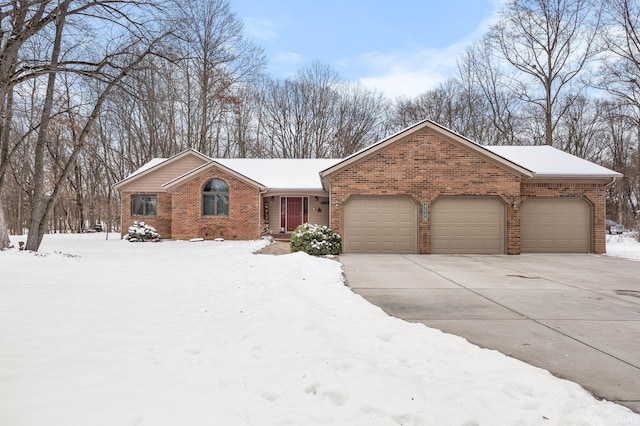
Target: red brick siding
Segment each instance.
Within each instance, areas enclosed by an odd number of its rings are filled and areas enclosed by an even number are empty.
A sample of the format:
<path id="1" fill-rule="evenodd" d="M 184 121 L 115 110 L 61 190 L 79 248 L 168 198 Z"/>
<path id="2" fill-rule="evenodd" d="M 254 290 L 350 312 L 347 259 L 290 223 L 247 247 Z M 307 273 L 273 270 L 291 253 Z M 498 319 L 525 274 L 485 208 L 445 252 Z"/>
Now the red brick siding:
<path id="1" fill-rule="evenodd" d="M 544 182 L 526 181 L 521 184 L 522 201 L 530 197 L 583 197 L 592 205 L 592 244 L 593 252 L 597 254 L 601 254 L 606 252 L 605 228 L 605 186 L 603 183 L 563 182 Z"/>
<path id="2" fill-rule="evenodd" d="M 163 192 L 158 193 L 148 192 L 122 192 L 122 198 L 121 231 L 124 236 L 127 232 L 128 228 L 132 225 L 134 221 L 143 222 L 155 228 L 160 234 L 162 238 L 171 238 L 171 207 L 172 203 L 170 194 Z M 131 211 L 131 204 L 132 196 L 136 194 L 155 194 L 157 198 L 156 216 L 132 216 Z"/>
<path id="3" fill-rule="evenodd" d="M 249 240 L 259 238 L 262 225 L 262 214 L 259 196 L 259 190 L 255 187 L 218 168 L 214 168 L 202 173 L 179 187 L 172 190 L 172 239 L 188 239 L 200 237 L 206 239 L 222 238 L 232 240 Z M 211 178 L 219 178 L 226 182 L 229 188 L 229 217 L 211 217 L 202 215 L 202 190 L 205 183 Z"/>
<path id="4" fill-rule="evenodd" d="M 518 254 L 520 250 L 519 211 L 513 209 L 512 204 L 518 201 L 520 194 L 520 176 L 506 170 L 453 142 L 446 140 L 428 129 L 424 129 L 396 142 L 376 153 L 337 172 L 331 176 L 331 192 L 332 198 L 331 227 L 339 233 L 344 235 L 343 222 L 343 205 L 352 195 L 409 195 L 421 207 L 423 202 L 431 204 L 439 195 L 491 195 L 500 197 L 506 206 L 507 230 L 507 254 Z M 422 223 L 422 214 L 419 214 L 419 253 L 426 254 L 430 253 L 429 222 Z"/>

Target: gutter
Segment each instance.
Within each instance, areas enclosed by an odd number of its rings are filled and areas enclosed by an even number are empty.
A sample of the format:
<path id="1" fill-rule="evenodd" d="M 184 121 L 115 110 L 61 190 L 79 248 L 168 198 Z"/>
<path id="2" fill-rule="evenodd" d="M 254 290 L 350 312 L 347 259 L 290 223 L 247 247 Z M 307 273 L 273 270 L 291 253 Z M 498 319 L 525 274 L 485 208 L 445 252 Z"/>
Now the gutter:
<path id="1" fill-rule="evenodd" d="M 613 176 L 611 179 L 611 181 L 609 183 L 605 184 L 605 189 L 611 185 L 616 181 L 618 177 L 622 177 L 620 176 Z"/>
<path id="2" fill-rule="evenodd" d="M 609 178 L 613 180 L 605 185 L 607 186 L 611 184 L 618 178 L 624 176 L 621 174 L 604 174 L 600 175 L 588 174 L 556 174 L 534 173 L 531 179 L 570 179 L 601 180 Z"/>

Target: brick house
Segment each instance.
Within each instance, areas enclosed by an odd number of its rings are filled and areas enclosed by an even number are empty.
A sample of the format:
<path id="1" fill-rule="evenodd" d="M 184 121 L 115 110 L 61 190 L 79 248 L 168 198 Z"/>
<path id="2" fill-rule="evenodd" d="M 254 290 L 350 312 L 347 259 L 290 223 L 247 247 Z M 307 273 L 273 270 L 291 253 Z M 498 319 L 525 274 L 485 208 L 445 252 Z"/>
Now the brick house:
<path id="1" fill-rule="evenodd" d="M 299 225 L 306 222 L 329 225 L 329 209 L 328 194 L 323 190 L 318 172 L 339 161 L 328 159 L 212 159 L 190 149 L 167 159 L 154 159 L 117 184 L 116 188 L 121 191 L 121 223 L 123 231 L 135 221 L 142 221 L 156 228 L 163 238 L 182 239 L 200 238 L 211 239 L 217 238 L 247 240 L 256 239 L 265 234 L 289 234 Z"/>
<path id="2" fill-rule="evenodd" d="M 427 119 L 342 160 L 299 159 L 211 159 L 191 149 L 165 160 L 153 160 L 115 186 L 122 192 L 122 226 L 125 230 L 133 220 L 142 220 L 156 227 L 164 238 L 184 239 L 195 238 L 255 239 L 264 234 L 289 233 L 304 221 L 328 225 L 342 235 L 345 252 L 440 253 L 473 253 L 518 254 L 522 252 L 568 252 L 603 253 L 605 249 L 605 187 L 623 175 L 547 146 L 483 146 Z"/>

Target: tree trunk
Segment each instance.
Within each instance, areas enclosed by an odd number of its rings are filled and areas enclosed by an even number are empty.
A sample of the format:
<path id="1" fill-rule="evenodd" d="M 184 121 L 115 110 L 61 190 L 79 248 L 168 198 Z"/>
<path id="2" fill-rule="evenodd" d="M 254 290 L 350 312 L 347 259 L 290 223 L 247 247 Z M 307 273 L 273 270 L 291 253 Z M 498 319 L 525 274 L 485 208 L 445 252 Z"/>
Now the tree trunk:
<path id="1" fill-rule="evenodd" d="M 549 78 L 548 80 L 547 78 L 545 90 L 546 94 L 545 121 L 545 144 L 549 146 L 553 146 L 553 108 L 551 88 L 552 82 Z M 551 73 L 552 71 L 550 65 L 548 72 Z"/>
<path id="2" fill-rule="evenodd" d="M 0 250 L 3 250 L 9 247 L 10 245 L 9 233 L 5 219 L 4 211 L 4 207 L 2 201 L 2 197 L 0 197 Z"/>
<path id="3" fill-rule="evenodd" d="M 637 137 L 636 160 L 636 183 L 640 177 L 640 106 L 638 106 L 638 113 L 637 111 L 639 117 L 636 123 Z M 636 210 L 634 208 L 633 214 L 635 215 L 636 225 L 636 238 L 640 243 L 640 210 Z M 640 203 L 635 205 L 640 209 Z"/>
<path id="4" fill-rule="evenodd" d="M 107 213 L 105 235 L 105 240 L 108 240 L 111 227 L 111 222 L 112 218 L 111 209 L 112 189 L 112 185 L 111 182 L 108 182 L 107 187 L 108 187 L 107 204 Z"/>
<path id="5" fill-rule="evenodd" d="M 34 152 L 34 204 L 32 208 L 31 220 L 27 239 L 25 247 L 26 250 L 37 251 L 39 248 L 46 230 L 46 213 L 48 201 L 45 197 L 44 184 L 44 150 L 48 134 L 49 123 L 53 104 L 58 63 L 61 47 L 61 42 L 64 25 L 66 17 L 66 13 L 70 0 L 66 0 L 61 4 L 56 21 L 56 32 L 51 57 L 51 66 L 52 70 L 48 75 L 47 89 L 41 117 L 41 122 Z"/>
<path id="6" fill-rule="evenodd" d="M 5 180 L 5 171 L 8 167 L 9 161 L 9 152 L 10 132 L 13 115 L 13 88 L 7 88 L 4 90 L 0 91 L 0 109 L 3 119 L 0 123 L 0 251 L 8 248 L 10 244 L 9 236 L 9 232 L 4 213 L 4 209 L 1 196 Z"/>
<path id="7" fill-rule="evenodd" d="M 85 123 L 78 136 L 74 136 L 74 143 L 73 150 L 64 165 L 60 174 L 46 203 L 43 203 L 43 209 L 39 227 L 37 227 L 38 239 L 34 238 L 37 243 L 36 249 L 27 248 L 30 250 L 37 250 L 44 234 L 46 222 L 53 208 L 55 202 L 64 186 L 65 179 L 67 179 L 76 163 L 78 156 L 90 135 L 91 129 L 97 118 L 106 99 L 112 91 L 133 68 L 139 65 L 155 46 L 152 43 L 145 52 L 137 53 L 135 58 L 126 67 L 122 68 L 119 72 L 102 90 L 99 94 L 92 111 Z M 159 42 L 160 38 L 154 41 Z M 31 228 L 29 235 L 31 238 Z"/>

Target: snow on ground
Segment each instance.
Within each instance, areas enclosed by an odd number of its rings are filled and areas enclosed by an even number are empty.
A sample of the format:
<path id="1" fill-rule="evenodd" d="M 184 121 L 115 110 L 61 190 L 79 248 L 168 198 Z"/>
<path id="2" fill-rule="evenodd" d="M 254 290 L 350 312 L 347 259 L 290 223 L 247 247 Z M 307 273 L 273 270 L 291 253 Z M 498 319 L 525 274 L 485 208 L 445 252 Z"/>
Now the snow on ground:
<path id="1" fill-rule="evenodd" d="M 635 232 L 625 232 L 624 234 L 618 235 L 606 235 L 606 246 L 607 254 L 611 256 L 621 257 L 623 258 L 635 260 L 640 260 L 640 242 L 637 241 Z"/>
<path id="2" fill-rule="evenodd" d="M 20 426 L 221 425 L 586 425 L 640 424 L 640 416 L 617 404 L 596 400 L 579 386 L 494 351 L 479 348 L 458 337 L 390 317 L 344 287 L 340 264 L 334 260 L 315 258 L 299 253 L 282 256 L 253 255 L 265 242 L 190 242 L 130 243 L 119 239 L 104 241 L 104 234 L 46 235 L 40 255 L 12 250 L 0 253 L 0 425 Z"/>

